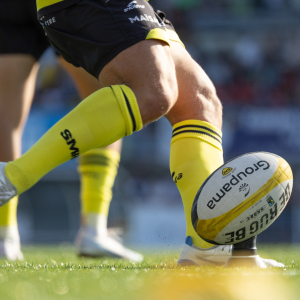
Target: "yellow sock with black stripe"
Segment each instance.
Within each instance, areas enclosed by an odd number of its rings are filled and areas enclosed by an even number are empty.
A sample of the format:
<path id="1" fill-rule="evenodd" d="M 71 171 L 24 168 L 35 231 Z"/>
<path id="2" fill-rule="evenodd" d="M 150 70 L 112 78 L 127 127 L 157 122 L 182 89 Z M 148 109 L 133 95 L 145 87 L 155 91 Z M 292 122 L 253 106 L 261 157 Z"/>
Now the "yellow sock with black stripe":
<path id="1" fill-rule="evenodd" d="M 4 206 L 0 207 L 0 227 L 10 227 L 12 226 L 17 227 L 17 213 L 18 197 L 14 197 L 7 203 Z"/>
<path id="2" fill-rule="evenodd" d="M 188 120 L 176 124 L 173 128 L 173 134 L 171 143 L 170 166 L 172 177 L 178 188 L 181 195 L 184 207 L 186 222 L 186 235 L 192 237 L 193 244 L 201 248 L 207 248 L 214 245 L 206 242 L 199 237 L 193 227 L 191 219 L 191 211 L 193 202 L 197 192 L 202 184 L 210 174 L 223 164 L 222 140 L 222 135 L 221 131 L 211 124 L 203 121 L 193 120 Z"/>
<path id="3" fill-rule="evenodd" d="M 109 208 L 112 197 L 112 189 L 118 169 L 120 159 L 120 155 L 118 151 L 111 149 L 93 149 L 80 156 L 80 160 L 78 169 L 81 176 L 81 213 L 83 217 L 89 214 L 100 214 L 106 217 L 108 216 Z"/>
<path id="4" fill-rule="evenodd" d="M 100 148 L 109 145 L 125 136 L 131 135 L 133 131 L 137 131 L 141 129 L 143 125 L 138 105 L 133 91 L 128 87 L 124 85 L 117 85 L 98 90 L 84 100 L 74 109 L 57 123 L 32 147 L 23 155 L 16 160 L 7 164 L 5 168 L 6 175 L 11 182 L 16 187 L 19 194 L 25 191 L 38 181 L 44 175 L 59 165 L 88 151 L 95 148 Z"/>

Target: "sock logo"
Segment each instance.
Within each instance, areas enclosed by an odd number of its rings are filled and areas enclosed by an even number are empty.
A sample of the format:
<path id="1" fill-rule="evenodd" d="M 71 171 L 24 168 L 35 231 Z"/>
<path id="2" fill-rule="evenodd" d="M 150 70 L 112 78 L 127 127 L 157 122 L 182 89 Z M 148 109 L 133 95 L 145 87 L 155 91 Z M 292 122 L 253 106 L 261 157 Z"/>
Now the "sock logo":
<path id="1" fill-rule="evenodd" d="M 183 176 L 183 175 L 184 174 L 180 173 L 176 176 L 175 177 L 175 172 L 173 172 L 172 175 L 173 180 L 177 185 L 177 181 L 181 179 Z"/>
<path id="2" fill-rule="evenodd" d="M 71 154 L 71 159 L 73 159 L 79 156 L 79 148 L 75 147 L 76 143 L 76 141 L 73 137 L 72 139 L 72 135 L 70 131 L 66 129 L 62 133 L 61 131 L 61 136 L 67 141 L 67 145 L 68 145 L 70 150 L 72 151 Z"/>

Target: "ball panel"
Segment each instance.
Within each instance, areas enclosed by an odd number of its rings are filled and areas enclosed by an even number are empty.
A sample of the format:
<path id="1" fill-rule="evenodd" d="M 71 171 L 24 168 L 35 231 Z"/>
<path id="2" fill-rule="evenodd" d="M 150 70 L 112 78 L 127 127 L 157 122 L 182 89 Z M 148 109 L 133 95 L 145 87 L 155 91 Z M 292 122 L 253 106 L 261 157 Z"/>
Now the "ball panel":
<path id="1" fill-rule="evenodd" d="M 293 184 L 293 180 L 289 179 L 278 185 L 249 209 L 245 211 L 230 223 L 215 237 L 214 241 L 221 244 L 231 244 L 244 241 L 255 235 L 259 234 L 270 226 L 278 217 L 286 206 Z"/>
<path id="2" fill-rule="evenodd" d="M 286 161 L 278 156 L 267 153 L 251 153 L 233 160 L 230 163 L 233 167 L 229 167 L 227 163 L 213 173 L 207 181 L 203 184 L 196 197 L 193 206 L 192 220 L 195 229 L 200 236 L 206 240 L 213 241 L 216 243 L 224 243 L 224 236 L 221 240 L 220 233 L 231 224 L 230 227 L 239 225 L 232 222 L 244 213 L 246 214 L 250 212 L 252 207 L 259 203 L 262 198 L 268 195 L 268 193 L 287 180 L 291 180 L 289 187 L 292 187 L 292 172 Z M 269 171 L 267 177 L 262 171 L 263 177 L 259 173 L 259 169 L 256 177 L 250 177 L 250 181 L 246 182 L 254 192 L 244 200 L 242 195 L 236 187 L 232 187 L 232 191 L 227 192 L 228 197 L 224 197 L 218 206 L 218 210 L 210 209 L 210 216 L 216 214 L 212 218 L 208 219 L 200 208 L 207 206 L 207 198 L 204 197 L 205 184 L 210 184 L 207 186 L 218 185 L 219 181 L 215 174 L 219 175 L 218 172 L 222 175 L 228 176 L 236 169 L 235 174 L 239 174 L 238 166 L 245 167 L 245 160 L 246 160 L 250 157 L 251 164 L 254 158 L 260 162 L 264 159 L 265 163 L 260 164 L 262 167 Z M 231 209 L 232 205 L 226 205 L 227 202 L 234 202 L 235 206 Z M 256 166 L 260 167 L 257 163 L 256 161 Z M 276 168 L 275 172 L 273 171 L 275 166 Z M 255 166 L 251 169 L 255 170 Z M 252 170 L 248 169 L 248 173 Z M 244 162 L 243 165 L 239 162 Z M 215 239 L 218 235 L 218 240 Z M 261 229 L 264 230 L 265 226 Z M 258 189 L 257 187 L 261 185 Z"/>
<path id="3" fill-rule="evenodd" d="M 250 153 L 237 158 L 234 160 L 225 164 L 220 169 L 216 170 L 210 180 L 208 180 L 202 189 L 200 196 L 204 201 L 198 201 L 197 212 L 198 218 L 202 220 L 208 220 L 223 215 L 225 211 L 229 211 L 241 203 L 242 193 L 245 200 L 249 198 L 267 182 L 278 169 L 279 161 L 278 157 L 265 153 Z M 227 174 L 224 177 L 223 174 Z"/>

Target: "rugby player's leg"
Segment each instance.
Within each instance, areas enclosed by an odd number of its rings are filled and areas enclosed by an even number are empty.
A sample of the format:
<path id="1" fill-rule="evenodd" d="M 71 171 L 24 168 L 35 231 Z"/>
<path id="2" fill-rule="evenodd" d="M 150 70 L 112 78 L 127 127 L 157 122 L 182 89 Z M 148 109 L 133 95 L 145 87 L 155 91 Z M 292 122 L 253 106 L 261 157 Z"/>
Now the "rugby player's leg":
<path id="1" fill-rule="evenodd" d="M 100 78 L 104 85 L 109 77 L 106 73 L 119 76 L 111 80 L 117 83 L 119 79 L 125 79 L 126 84 L 133 89 L 138 100 L 147 97 L 165 99 L 160 96 L 152 95 L 156 92 L 169 96 L 162 106 L 155 107 L 152 112 L 150 105 L 145 111 L 149 114 L 147 118 L 151 120 L 155 119 L 155 114 L 162 108 L 167 108 L 163 113 L 174 127 L 175 132 L 171 148 L 171 169 L 172 175 L 177 177 L 177 183 L 181 193 L 186 213 L 187 227 L 187 234 L 198 248 L 210 248 L 214 245 L 205 242 L 195 232 L 191 223 L 191 207 L 195 196 L 200 186 L 211 173 L 223 163 L 221 140 L 222 107 L 212 83 L 198 64 L 193 60 L 179 42 L 171 42 L 171 50 L 172 62 L 168 65 L 166 56 L 162 65 L 169 66 L 162 70 L 158 68 L 161 78 L 167 78 L 164 80 L 160 79 L 161 84 L 159 88 L 154 89 L 159 83 L 156 76 L 155 81 L 151 82 L 151 76 L 145 72 L 143 77 L 134 78 L 134 70 L 143 69 L 144 65 L 136 66 L 132 73 L 122 67 L 122 62 L 129 61 L 133 66 L 140 63 L 133 61 L 144 52 L 133 52 L 133 56 L 113 61 L 104 68 Z M 214 248 L 204 252 L 212 256 L 213 263 L 222 264 L 228 259 L 230 253 L 230 247 Z M 165 70 L 174 73 L 176 78 L 164 74 Z M 144 104 L 152 104 L 153 98 Z M 188 132 L 183 132 L 185 128 L 189 128 Z M 198 132 L 189 132 L 201 128 Z M 149 79 L 145 85 L 145 78 Z"/>
<path id="2" fill-rule="evenodd" d="M 106 231 L 107 218 L 109 209 L 110 202 L 112 197 L 112 189 L 117 172 L 120 158 L 121 146 L 121 140 L 120 140 L 104 148 L 91 150 L 80 156 L 79 165 L 78 169 L 81 177 L 81 212 L 83 226 L 87 222 L 92 226 L 97 225 L 95 224 L 90 224 L 96 222 L 101 227 L 100 231 Z M 75 83 L 81 98 L 84 99 L 101 88 L 102 87 L 98 80 L 81 68 L 77 68 L 67 62 L 61 57 L 59 57 L 60 63 L 72 78 Z M 90 215 L 96 215 L 95 218 Z"/>
<path id="3" fill-rule="evenodd" d="M 0 136 L 1 143 L 0 152 L 0 160 L 5 162 L 13 160 L 17 158 L 21 155 L 21 141 L 23 130 L 30 108 L 34 92 L 35 82 L 38 67 L 35 60 L 32 55 L 18 54 L 2 54 L 0 57 Z M 20 251 L 20 244 L 17 223 L 17 208 L 18 200 L 16 196 L 8 203 L 0 208 L 0 255 L 12 260 L 17 259 L 22 259 L 22 254 Z"/>
<path id="4" fill-rule="evenodd" d="M 112 197 L 112 190 L 118 169 L 122 144 L 122 139 L 106 147 L 93 149 L 83 154 L 79 157 L 79 163 L 78 170 L 80 174 L 81 186 L 80 199 L 81 197 L 81 228 L 78 233 L 75 242 L 76 249 L 79 255 L 92 256 L 118 256 L 135 261 L 142 261 L 142 255 L 127 248 L 119 242 L 114 237 L 120 230 L 111 229 L 107 230 L 107 220 L 110 204 Z M 81 68 L 77 68 L 67 62 L 61 57 L 59 57 L 59 62 L 72 78 L 82 99 L 84 99 L 102 87 L 98 80 Z"/>
<path id="5" fill-rule="evenodd" d="M 171 50 L 176 68 L 176 72 L 179 90 L 179 96 L 176 103 L 166 117 L 167 117 L 173 127 L 173 135 L 171 143 L 170 169 L 173 179 L 176 183 L 182 197 L 186 218 L 186 222 L 187 236 L 192 238 L 193 244 L 201 248 L 207 248 L 213 246 L 200 238 L 194 229 L 191 220 L 191 210 L 194 198 L 199 188 L 208 176 L 223 163 L 222 140 L 221 134 L 222 120 L 222 106 L 220 100 L 218 99 L 214 85 L 199 65 L 195 62 L 184 48 L 178 42 L 171 42 Z"/>
<path id="6" fill-rule="evenodd" d="M 191 57 L 179 42 L 171 42 L 171 51 L 175 66 L 179 92 L 178 100 L 166 116 L 173 127 L 173 133 L 171 142 L 170 163 L 170 169 L 172 177 L 180 192 L 184 207 L 186 222 L 186 241 L 178 262 L 181 265 L 221 265 L 225 263 L 231 254 L 231 246 L 221 246 L 217 247 L 202 240 L 194 230 L 191 219 L 191 212 L 193 201 L 198 190 L 207 177 L 216 169 L 223 164 L 222 139 L 221 126 L 222 128 L 222 106 L 220 101 L 217 96 L 215 88 L 211 81 L 202 69 Z"/>
<path id="7" fill-rule="evenodd" d="M 29 188 L 48 172 L 57 166 L 68 160 L 86 152 L 91 149 L 106 146 L 133 132 L 141 129 L 143 125 L 155 120 L 168 113 L 177 100 L 178 91 L 174 64 L 168 44 L 157 40 L 146 40 L 138 43 L 122 52 L 106 65 L 99 76 L 100 82 L 106 87 L 99 90 L 81 102 L 78 106 L 55 125 L 30 149 L 20 158 L 7 164 L 5 168 L 5 175 L 6 186 L 9 191 L 0 195 L 3 204 L 13 195 L 22 193 Z"/>
<path id="8" fill-rule="evenodd" d="M 173 134 L 171 143 L 170 166 L 172 175 L 182 196 L 186 216 L 187 234 L 186 242 L 181 253 L 178 263 L 180 265 L 205 265 L 209 264 L 213 265 L 224 264 L 231 255 L 231 246 L 214 246 L 203 241 L 197 234 L 193 228 L 191 221 L 191 209 L 194 198 L 199 188 L 208 176 L 223 163 L 223 158 L 221 141 L 222 137 L 221 129 L 222 125 L 222 106 L 217 96 L 216 91 L 211 81 L 202 69 L 178 43 L 171 42 L 171 50 L 176 68 L 176 72 L 179 90 L 179 96 L 177 102 L 166 116 L 173 126 Z M 284 267 L 284 265 L 273 260 L 259 258 L 265 266 L 278 267 Z"/>

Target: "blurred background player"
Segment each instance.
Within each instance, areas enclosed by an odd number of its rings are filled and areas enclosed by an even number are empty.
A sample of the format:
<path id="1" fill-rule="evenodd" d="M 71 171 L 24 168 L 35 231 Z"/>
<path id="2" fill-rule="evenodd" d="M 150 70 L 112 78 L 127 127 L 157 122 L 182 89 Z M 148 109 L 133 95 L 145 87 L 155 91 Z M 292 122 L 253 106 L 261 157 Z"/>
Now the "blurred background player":
<path id="1" fill-rule="evenodd" d="M 21 155 L 21 140 L 23 131 L 30 109 L 34 95 L 36 78 L 39 67 L 38 61 L 45 50 L 50 46 L 40 25 L 36 19 L 36 7 L 35 0 L 26 1 L 19 0 L 1 1 L 0 8 L 0 133 L 1 144 L 6 146 L 0 148 L 0 161 L 13 161 Z M 142 255 L 124 247 L 118 240 L 116 236 L 116 231 L 107 231 L 107 219 L 112 193 L 112 189 L 118 169 L 121 149 L 121 140 L 105 148 L 92 150 L 79 157 L 79 171 L 81 179 L 81 228 L 77 236 L 75 243 L 78 254 L 96 257 L 106 255 L 126 258 L 135 261 L 142 261 Z M 18 198 L 16 197 L 0 209 L 0 256 L 11 260 L 22 259 L 23 257 L 20 247 L 20 241 L 17 224 L 17 210 Z M 60 64 L 70 74 L 76 85 L 82 100 L 101 87 L 98 81 L 81 68 L 76 68 L 59 57 Z"/>

